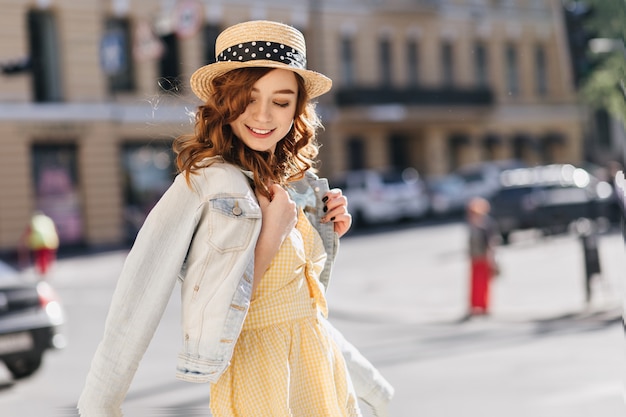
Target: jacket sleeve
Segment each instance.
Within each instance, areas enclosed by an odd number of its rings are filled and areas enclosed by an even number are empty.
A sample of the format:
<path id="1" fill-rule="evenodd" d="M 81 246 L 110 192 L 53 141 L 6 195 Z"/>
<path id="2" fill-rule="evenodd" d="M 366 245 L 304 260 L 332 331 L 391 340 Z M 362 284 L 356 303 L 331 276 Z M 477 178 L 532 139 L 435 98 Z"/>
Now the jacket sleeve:
<path id="1" fill-rule="evenodd" d="M 183 176 L 179 175 L 148 215 L 126 259 L 115 289 L 105 325 L 103 338 L 94 355 L 78 405 L 80 416 L 121 416 L 121 406 L 142 357 L 152 338 L 169 300 L 186 255 L 197 224 L 202 203 L 201 197 L 187 185 Z"/>
<path id="2" fill-rule="evenodd" d="M 352 381 L 357 396 L 371 407 L 375 416 L 380 417 L 388 417 L 388 406 L 394 395 L 394 388 L 382 375 L 360 352 L 356 347 L 346 340 L 339 330 L 334 327 L 328 320 L 324 319 L 322 321 L 343 354 L 348 372 Z"/>

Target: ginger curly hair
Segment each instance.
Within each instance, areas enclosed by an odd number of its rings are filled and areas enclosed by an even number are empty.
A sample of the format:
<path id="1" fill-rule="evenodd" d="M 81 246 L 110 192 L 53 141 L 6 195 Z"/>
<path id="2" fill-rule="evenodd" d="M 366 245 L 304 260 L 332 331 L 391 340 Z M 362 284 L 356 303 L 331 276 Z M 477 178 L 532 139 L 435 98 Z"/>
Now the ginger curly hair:
<path id="1" fill-rule="evenodd" d="M 267 183 L 286 185 L 291 181 L 300 179 L 308 169 L 314 169 L 319 147 L 316 136 L 317 130 L 323 126 L 315 110 L 315 105 L 309 100 L 301 77 L 295 73 L 298 86 L 298 95 L 293 125 L 290 131 L 276 146 L 275 153 L 250 150 L 240 139 L 235 136 L 230 125 L 244 112 L 249 102 L 253 85 L 261 78 L 274 69 L 257 67 L 233 70 L 213 80 L 214 94 L 207 102 L 199 106 L 196 113 L 194 133 L 180 136 L 174 140 L 173 149 L 176 154 L 176 164 L 179 172 L 184 172 L 188 183 L 191 176 L 204 166 L 202 162 L 207 157 L 221 156 L 225 161 L 252 172 L 254 177 L 253 186 L 256 191 L 270 198 Z"/>

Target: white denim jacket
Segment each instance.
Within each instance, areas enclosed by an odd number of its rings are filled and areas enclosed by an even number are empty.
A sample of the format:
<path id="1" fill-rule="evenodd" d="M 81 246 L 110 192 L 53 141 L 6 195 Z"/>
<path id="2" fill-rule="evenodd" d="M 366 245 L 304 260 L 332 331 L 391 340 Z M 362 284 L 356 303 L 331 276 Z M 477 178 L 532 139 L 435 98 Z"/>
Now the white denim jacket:
<path id="1" fill-rule="evenodd" d="M 218 158 L 206 159 L 206 166 L 190 177 L 190 185 L 180 174 L 148 215 L 127 257 L 115 290 L 106 322 L 103 338 L 96 351 L 78 405 L 81 416 L 117 416 L 140 361 L 155 332 L 177 280 L 181 280 L 183 348 L 178 357 L 176 377 L 191 382 L 216 382 L 228 366 L 250 303 L 253 275 L 254 252 L 261 225 L 261 211 L 250 185 L 250 174 Z M 384 408 L 393 395 L 393 389 L 371 364 L 326 321 L 329 328 L 343 352 L 357 395 L 384 415 Z M 309 173 L 291 192 L 292 197 L 303 209 L 320 234 L 327 252 L 327 263 L 319 280 L 327 287 L 333 261 L 338 247 L 338 239 L 330 223 L 323 224 L 318 220 L 324 215 L 322 198 L 328 189 L 327 181 Z"/>

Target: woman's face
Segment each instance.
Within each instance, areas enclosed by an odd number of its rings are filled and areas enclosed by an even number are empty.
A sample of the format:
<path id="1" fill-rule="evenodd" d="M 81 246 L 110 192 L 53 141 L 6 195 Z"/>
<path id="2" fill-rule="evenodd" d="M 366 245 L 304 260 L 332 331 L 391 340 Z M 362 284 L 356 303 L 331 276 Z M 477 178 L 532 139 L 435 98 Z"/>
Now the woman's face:
<path id="1" fill-rule="evenodd" d="M 269 72 L 261 78 L 253 85 L 250 101 L 244 112 L 230 125 L 235 135 L 250 148 L 256 151 L 269 151 L 274 152 L 276 145 L 291 129 L 295 115 L 296 105 L 298 94 L 298 87 L 295 74 L 290 70 L 276 69 Z"/>

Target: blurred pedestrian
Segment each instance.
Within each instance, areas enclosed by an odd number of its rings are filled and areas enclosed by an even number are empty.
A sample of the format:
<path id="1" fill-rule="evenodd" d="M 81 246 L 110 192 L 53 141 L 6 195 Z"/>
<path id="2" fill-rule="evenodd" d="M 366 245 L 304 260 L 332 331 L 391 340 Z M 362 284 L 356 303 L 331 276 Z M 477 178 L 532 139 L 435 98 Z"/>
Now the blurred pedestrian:
<path id="1" fill-rule="evenodd" d="M 467 206 L 467 220 L 469 235 L 468 245 L 470 262 L 470 292 L 468 317 L 479 315 L 485 315 L 489 313 L 490 291 L 490 284 L 493 277 L 499 274 L 499 267 L 496 261 L 495 253 L 496 233 L 494 222 L 490 216 L 490 203 L 484 198 L 477 197 L 470 200 Z"/>
<path id="2" fill-rule="evenodd" d="M 578 220 L 575 224 L 575 228 L 579 236 L 583 250 L 585 277 L 585 300 L 588 305 L 591 303 L 593 296 L 592 292 L 593 288 L 593 281 L 595 277 L 601 273 L 600 258 L 598 248 L 598 236 L 597 227 L 593 221 L 586 218 Z"/>
<path id="3" fill-rule="evenodd" d="M 626 245 L 626 180 L 624 171 L 620 170 L 615 174 L 613 183 L 615 194 L 617 200 L 620 219 L 620 223 L 624 242 Z"/>
<path id="4" fill-rule="evenodd" d="M 54 221 L 48 216 L 41 211 L 36 211 L 31 218 L 22 238 L 22 244 L 33 257 L 35 271 L 42 278 L 46 277 L 51 267 L 56 260 L 56 256 L 59 245 L 59 239 L 56 227 Z"/>
<path id="5" fill-rule="evenodd" d="M 613 192 L 609 203 L 608 214 L 609 221 L 616 226 L 620 226 L 624 218 L 625 213 L 623 203 L 624 203 L 623 196 L 623 192 L 618 185 L 620 174 L 623 178 L 623 167 L 621 163 L 617 161 L 609 161 L 608 166 L 608 176 L 607 180 L 611 186 Z M 620 192 L 622 197 L 620 199 Z"/>
<path id="6" fill-rule="evenodd" d="M 290 26 L 269 21 L 253 21 L 232 26 L 220 34 L 216 42 L 217 62 L 198 69 L 191 77 L 191 89 L 203 102 L 196 114 L 196 132 L 179 137 L 174 144 L 179 175 L 148 215 L 124 264 L 111 305 L 102 342 L 97 349 L 78 405 L 81 416 L 121 416 L 121 404 L 177 281 L 181 281 L 183 346 L 178 358 L 177 377 L 189 382 L 210 382 L 210 408 L 213 416 L 317 416 L 334 417 L 361 416 L 356 395 L 372 406 L 376 415 L 387 415 L 386 407 L 394 389 L 328 322 L 325 292 L 339 240 L 353 223 L 341 190 L 329 190 L 327 181 L 316 176 L 312 170 L 318 151 L 315 131 L 321 125 L 310 100 L 330 90 L 331 81 L 324 75 L 305 69 L 305 44 L 302 34 Z"/>

